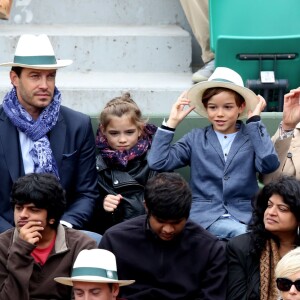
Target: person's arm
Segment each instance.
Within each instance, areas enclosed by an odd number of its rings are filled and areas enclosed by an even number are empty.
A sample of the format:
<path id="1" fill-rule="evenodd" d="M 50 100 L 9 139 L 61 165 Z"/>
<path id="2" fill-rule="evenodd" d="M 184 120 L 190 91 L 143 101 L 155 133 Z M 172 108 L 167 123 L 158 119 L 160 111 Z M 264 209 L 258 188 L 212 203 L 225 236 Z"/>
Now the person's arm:
<path id="1" fill-rule="evenodd" d="M 292 90 L 284 96 L 283 118 L 282 123 L 282 129 L 285 131 L 289 131 L 293 130 L 300 121 L 300 105 L 299 101 L 300 97 L 300 87 L 297 88 Z"/>
<path id="2" fill-rule="evenodd" d="M 79 151 L 79 157 L 76 163 L 76 174 L 74 174 L 74 183 L 76 191 L 75 198 L 71 202 L 62 218 L 62 220 L 71 224 L 77 229 L 82 229 L 90 219 L 92 215 L 98 195 L 96 163 L 95 146 L 94 138 L 90 120 L 83 130 L 86 130 L 85 137 L 82 141 Z"/>
<path id="3" fill-rule="evenodd" d="M 199 299 L 216 300 L 226 300 L 227 282 L 227 265 L 225 248 L 220 241 L 216 241 L 216 242 L 211 249 L 209 257 L 207 259 L 207 269 L 203 277 L 203 279 L 199 285 L 199 295 L 195 300 Z"/>
<path id="4" fill-rule="evenodd" d="M 175 169 L 186 166 L 189 162 L 190 156 L 190 148 L 188 144 L 186 139 L 184 138 L 179 141 L 172 146 L 171 145 L 174 136 L 174 132 L 179 123 L 194 109 L 194 106 L 186 107 L 190 105 L 190 100 L 186 98 L 188 93 L 183 92 L 178 99 L 173 105 L 168 119 L 157 131 L 153 139 L 152 145 L 147 159 L 150 169 L 157 171 L 172 171 Z"/>
<path id="5" fill-rule="evenodd" d="M 246 261 L 247 259 L 246 257 L 249 252 L 242 247 L 245 245 L 240 245 L 241 242 L 238 240 L 236 241 L 232 240 L 228 242 L 226 251 L 227 256 L 228 270 L 228 280 L 227 295 L 227 299 L 234 300 L 248 300 L 248 291 L 250 279 L 248 277 L 247 272 L 249 272 Z M 257 284 L 259 285 L 259 281 Z M 259 289 L 259 287 L 256 288 Z"/>
<path id="6" fill-rule="evenodd" d="M 274 171 L 279 167 L 280 163 L 272 141 L 265 126 L 261 121 L 260 115 L 266 105 L 265 98 L 258 96 L 259 101 L 254 110 L 248 112 L 248 119 L 246 123 L 247 132 L 252 143 L 255 153 L 255 165 L 257 172 L 262 174 L 266 174 L 270 173 Z"/>
<path id="7" fill-rule="evenodd" d="M 2 244 L 0 252 L 0 299 L 9 299 L 28 300 L 30 299 L 29 288 L 29 284 L 34 264 L 34 258 L 30 255 L 35 247 L 34 245 L 25 241 L 18 237 L 17 237 L 10 248 L 4 249 L 3 244 Z"/>

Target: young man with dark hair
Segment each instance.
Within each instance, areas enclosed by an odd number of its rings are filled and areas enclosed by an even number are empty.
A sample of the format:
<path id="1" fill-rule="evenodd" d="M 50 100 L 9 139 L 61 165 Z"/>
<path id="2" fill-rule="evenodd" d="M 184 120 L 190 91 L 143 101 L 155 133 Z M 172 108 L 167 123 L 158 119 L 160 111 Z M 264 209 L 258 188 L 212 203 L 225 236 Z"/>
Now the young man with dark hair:
<path id="1" fill-rule="evenodd" d="M 137 217 L 114 226 L 103 235 L 99 248 L 107 249 L 115 254 L 117 260 L 119 279 L 132 278 L 136 280 L 135 284 L 126 287 L 122 287 L 120 295 L 128 299 L 139 299 L 148 300 L 153 299 L 176 300 L 191 299 L 222 300 L 226 299 L 226 282 L 227 266 L 224 247 L 222 243 L 200 226 L 188 220 L 192 198 L 190 188 L 181 176 L 175 173 L 160 173 L 148 181 L 145 190 L 145 204 L 147 211 L 147 215 Z"/>
<path id="2" fill-rule="evenodd" d="M 39 299 L 53 299 L 60 300 L 71 299 L 71 288 L 57 284 L 52 279 L 57 276 L 68 276 L 78 254 L 81 250 L 96 248 L 96 243 L 82 232 L 62 226 L 59 221 L 64 212 L 66 205 L 65 193 L 57 178 L 51 174 L 37 174 L 32 173 L 19 178 L 13 185 L 11 195 L 11 203 L 14 209 L 14 221 L 17 227 L 8 230 L 0 235 L 0 299 L 16 299 L 20 300 Z"/>

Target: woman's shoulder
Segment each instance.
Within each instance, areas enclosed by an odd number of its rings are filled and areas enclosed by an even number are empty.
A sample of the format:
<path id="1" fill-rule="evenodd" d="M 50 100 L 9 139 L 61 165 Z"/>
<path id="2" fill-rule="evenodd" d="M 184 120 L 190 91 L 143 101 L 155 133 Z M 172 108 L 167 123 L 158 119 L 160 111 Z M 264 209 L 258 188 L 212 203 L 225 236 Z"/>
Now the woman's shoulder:
<path id="1" fill-rule="evenodd" d="M 227 248 L 239 249 L 243 251 L 245 250 L 249 251 L 251 243 L 252 243 L 251 235 L 248 231 L 248 233 L 242 234 L 238 236 L 234 237 L 229 240 L 227 244 Z"/>

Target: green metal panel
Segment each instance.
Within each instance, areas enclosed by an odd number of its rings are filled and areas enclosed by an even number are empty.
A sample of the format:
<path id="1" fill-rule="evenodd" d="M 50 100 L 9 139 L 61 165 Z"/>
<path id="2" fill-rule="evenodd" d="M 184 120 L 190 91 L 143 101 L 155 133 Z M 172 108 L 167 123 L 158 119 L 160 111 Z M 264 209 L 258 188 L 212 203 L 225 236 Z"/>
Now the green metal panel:
<path id="1" fill-rule="evenodd" d="M 222 35 L 235 36 L 245 36 L 262 37 L 283 36 L 300 35 L 300 24 L 299 20 L 300 2 L 299 0 L 253 0 L 249 1 L 241 0 L 209 0 L 210 35 L 210 42 L 211 48 L 214 52 L 216 49 L 217 38 Z"/>
<path id="2" fill-rule="evenodd" d="M 248 79 L 260 79 L 260 71 L 275 71 L 275 79 L 287 79 L 289 84 L 288 89 L 297 88 L 300 84 L 300 23 L 299 18 L 300 4 L 300 0 L 254 0 L 250 1 L 238 0 L 210 0 L 209 4 L 210 24 L 210 44 L 211 48 L 215 53 L 215 62 L 216 66 L 223 66 L 231 68 L 238 72 L 242 77 L 245 84 Z M 261 60 L 261 66 L 259 60 L 239 60 L 239 54 L 288 54 L 286 53 L 295 54 L 295 59 L 291 59 L 277 60 L 275 66 L 273 60 Z"/>
<path id="3" fill-rule="evenodd" d="M 225 66 L 233 69 L 241 75 L 245 84 L 247 79 L 260 79 L 260 71 L 275 71 L 275 79 L 288 79 L 289 86 L 288 89 L 297 88 L 300 84 L 300 35 L 298 36 L 274 37 L 261 38 L 263 37 L 247 37 L 225 36 L 219 36 L 217 40 L 217 49 L 215 61 L 216 66 Z M 296 55 L 295 59 L 287 59 L 272 61 L 274 60 L 262 60 L 261 62 L 258 60 L 242 60 L 239 58 L 239 54 L 250 54 L 248 53 L 255 54 L 266 53 L 270 54 L 275 53 L 292 53 Z"/>

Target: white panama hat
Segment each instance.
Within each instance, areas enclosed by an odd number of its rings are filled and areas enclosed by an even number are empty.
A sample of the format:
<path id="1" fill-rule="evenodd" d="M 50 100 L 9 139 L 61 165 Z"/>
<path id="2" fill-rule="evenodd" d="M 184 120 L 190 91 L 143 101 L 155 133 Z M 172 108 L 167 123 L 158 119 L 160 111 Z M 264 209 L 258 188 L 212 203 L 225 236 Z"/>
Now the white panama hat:
<path id="1" fill-rule="evenodd" d="M 56 69 L 60 68 L 65 67 L 73 63 L 73 60 L 60 60 L 56 59 L 53 48 L 49 39 L 46 34 L 35 35 L 29 34 L 25 34 L 20 36 L 15 52 L 14 61 L 0 64 L 0 66 L 15 66 L 27 68 L 47 70 L 52 69 Z"/>
<path id="2" fill-rule="evenodd" d="M 200 115 L 204 117 L 208 117 L 206 110 L 202 102 L 202 96 L 206 89 L 218 87 L 230 89 L 236 92 L 242 96 L 245 100 L 246 106 L 243 112 L 240 114 L 239 119 L 246 118 L 247 116 L 248 110 L 254 110 L 259 101 L 257 95 L 251 90 L 245 87 L 243 81 L 241 77 L 238 73 L 231 69 L 226 67 L 217 67 L 213 73 L 206 82 L 204 81 L 194 85 L 188 91 L 188 98 L 191 102 L 190 106 L 195 106 L 194 111 Z"/>
<path id="3" fill-rule="evenodd" d="M 109 283 L 117 283 L 121 286 L 129 285 L 135 282 L 135 280 L 118 280 L 116 261 L 115 255 L 111 252 L 107 250 L 101 249 L 93 249 L 87 250 L 85 249 L 80 252 L 77 257 L 74 264 L 72 271 L 71 277 L 58 277 L 54 278 L 55 281 L 65 285 L 73 286 L 73 282 L 79 281 L 82 282 Z"/>

